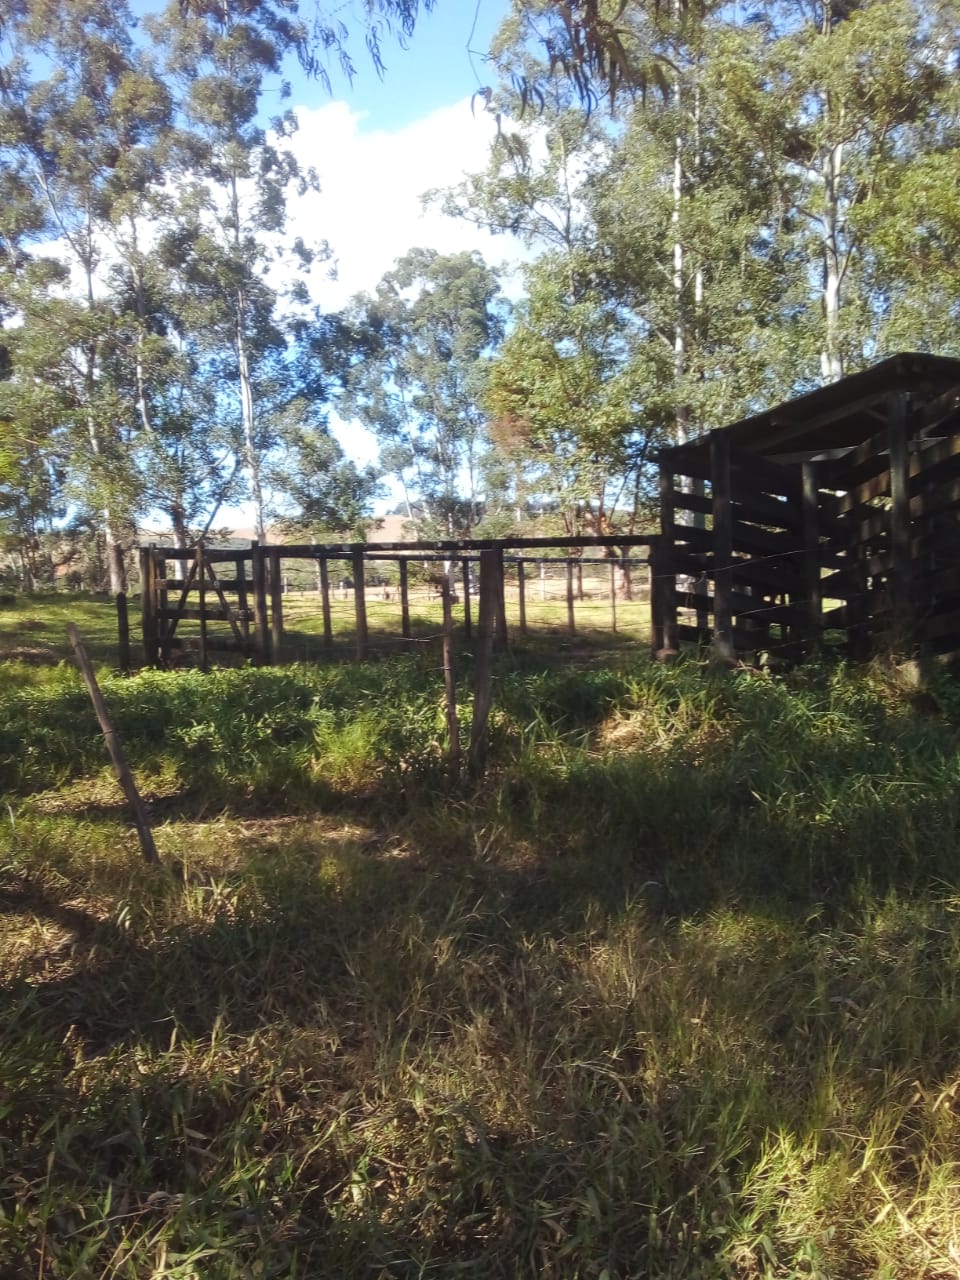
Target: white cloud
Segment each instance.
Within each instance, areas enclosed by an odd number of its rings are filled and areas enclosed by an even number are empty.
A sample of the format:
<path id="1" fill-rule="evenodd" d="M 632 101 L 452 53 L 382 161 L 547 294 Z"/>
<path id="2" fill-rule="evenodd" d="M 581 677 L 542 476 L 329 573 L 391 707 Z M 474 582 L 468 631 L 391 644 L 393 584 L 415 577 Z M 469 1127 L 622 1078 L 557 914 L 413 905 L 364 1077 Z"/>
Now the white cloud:
<path id="1" fill-rule="evenodd" d="M 491 265 L 525 256 L 519 242 L 510 236 L 494 236 L 463 221 L 443 215 L 435 204 L 423 210 L 420 198 L 427 190 L 457 185 L 465 174 L 485 169 L 495 128 L 492 118 L 480 111 L 472 115 L 469 97 L 395 131 L 362 131 L 362 117 L 339 100 L 315 109 L 299 109 L 300 128 L 291 145 L 302 165 L 313 165 L 320 179 L 321 192 L 293 200 L 288 208 L 289 230 L 309 243 L 321 238 L 329 241 L 337 266 L 337 280 L 329 281 L 318 271 L 310 287 L 315 301 L 325 310 L 336 310 L 358 291 L 372 292 L 380 278 L 411 247 L 429 247 L 443 253 L 477 249 Z"/>

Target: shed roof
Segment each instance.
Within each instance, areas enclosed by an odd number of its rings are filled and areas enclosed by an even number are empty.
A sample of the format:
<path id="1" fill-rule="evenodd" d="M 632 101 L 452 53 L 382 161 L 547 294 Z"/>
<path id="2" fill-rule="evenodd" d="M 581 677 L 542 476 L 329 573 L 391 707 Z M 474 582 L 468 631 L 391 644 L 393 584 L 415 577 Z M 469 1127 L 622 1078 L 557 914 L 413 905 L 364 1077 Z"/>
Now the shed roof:
<path id="1" fill-rule="evenodd" d="M 776 461 L 801 461 L 853 447 L 875 435 L 887 419 L 881 407 L 890 392 L 907 391 L 926 404 L 954 390 L 960 400 L 960 359 L 917 353 L 898 353 L 865 370 L 721 428 L 735 449 Z M 665 462 L 702 461 L 708 460 L 710 433 L 691 441 L 662 450 L 660 456 Z"/>

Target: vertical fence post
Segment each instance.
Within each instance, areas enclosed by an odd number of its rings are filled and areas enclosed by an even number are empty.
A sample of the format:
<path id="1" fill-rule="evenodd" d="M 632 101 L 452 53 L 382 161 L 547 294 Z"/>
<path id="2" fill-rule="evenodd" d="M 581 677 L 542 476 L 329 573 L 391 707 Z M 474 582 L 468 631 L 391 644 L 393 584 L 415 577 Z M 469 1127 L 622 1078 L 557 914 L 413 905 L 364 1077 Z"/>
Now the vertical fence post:
<path id="1" fill-rule="evenodd" d="M 485 766 L 487 750 L 487 727 L 492 697 L 492 659 L 494 639 L 500 605 L 500 565 L 496 549 L 487 549 L 480 552 L 478 616 L 478 639 L 475 662 L 473 708 L 469 759 L 471 775 L 481 777 Z"/>
<path id="2" fill-rule="evenodd" d="M 802 489 L 804 553 L 803 557 L 808 637 L 811 647 L 815 651 L 820 648 L 822 625 L 822 598 L 819 529 L 819 488 L 816 463 L 807 461 L 802 464 Z"/>
<path id="3" fill-rule="evenodd" d="M 283 583 L 281 567 L 281 552 L 279 547 L 271 547 L 268 552 L 270 569 L 269 580 L 270 602 L 271 652 L 271 664 L 280 665 L 283 655 Z"/>
<path id="4" fill-rule="evenodd" d="M 611 560 L 609 568 L 610 584 L 610 594 L 611 616 L 612 632 L 617 633 L 616 581 L 616 574 L 617 568 L 615 560 Z"/>
<path id="5" fill-rule="evenodd" d="M 399 586 L 401 606 L 401 619 L 402 635 L 405 640 L 409 640 L 411 633 L 410 626 L 409 593 L 408 573 L 409 565 L 406 557 L 400 557 L 398 561 L 399 575 Z"/>
<path id="6" fill-rule="evenodd" d="M 352 548 L 352 569 L 354 585 L 356 625 L 356 657 L 358 662 L 364 661 L 367 655 L 368 639 L 368 632 L 365 599 L 365 579 L 364 544 L 354 544 Z"/>
<path id="7" fill-rule="evenodd" d="M 236 556 L 234 560 L 236 579 L 237 606 L 240 628 L 244 644 L 244 653 L 247 653 L 250 629 L 248 599 L 247 595 L 245 569 L 245 556 L 241 554 Z"/>
<path id="8" fill-rule="evenodd" d="M 266 665 L 270 659 L 270 638 L 268 626 L 268 618 L 266 572 L 266 549 L 260 546 L 258 540 L 253 540 L 251 544 L 252 574 L 252 586 L 254 597 L 254 610 L 255 636 L 257 660 L 259 664 Z"/>
<path id="9" fill-rule="evenodd" d="M 127 596 L 125 592 L 119 592 L 116 596 L 116 602 L 118 629 L 118 648 L 119 668 L 122 674 L 129 675 L 131 664 L 128 606 Z"/>
<path id="10" fill-rule="evenodd" d="M 468 559 L 464 558 L 461 563 L 462 567 L 462 585 L 464 604 L 464 638 L 470 639 L 472 630 L 470 580 L 470 568 Z"/>
<path id="11" fill-rule="evenodd" d="M 661 463 L 659 470 L 659 488 L 661 519 L 661 534 L 656 557 L 656 569 L 659 582 L 660 613 L 662 620 L 662 651 L 667 652 L 676 652 L 679 646 L 675 552 L 675 499 L 673 485 L 673 475 L 668 464 Z"/>
<path id="12" fill-rule="evenodd" d="M 888 403 L 890 482 L 890 536 L 892 556 L 893 601 L 893 644 L 898 650 L 905 651 L 911 647 L 914 629 L 912 578 L 913 574 L 909 486 L 910 473 L 909 444 L 911 398 L 908 393 L 899 392 L 890 396 Z"/>
<path id="13" fill-rule="evenodd" d="M 517 562 L 518 603 L 519 613 L 519 630 L 522 635 L 527 635 L 527 629 L 525 587 L 525 564 L 521 556 Z"/>
<path id="14" fill-rule="evenodd" d="M 715 647 L 722 658 L 732 659 L 734 652 L 733 615 L 733 524 L 730 445 L 729 438 L 723 430 L 713 430 L 710 435 L 711 481 L 713 513 L 714 622 L 713 635 Z"/>
<path id="15" fill-rule="evenodd" d="M 152 667 L 157 665 L 159 654 L 157 628 L 157 605 L 155 585 L 155 560 L 152 548 L 141 547 L 139 552 L 141 599 L 141 630 L 145 665 Z"/>
<path id="16" fill-rule="evenodd" d="M 648 549 L 649 597 L 651 632 L 651 650 L 654 657 L 664 649 L 664 630 L 662 608 L 662 586 L 658 571 L 659 539 L 653 538 Z"/>
<path id="17" fill-rule="evenodd" d="M 568 557 L 566 563 L 566 595 L 568 622 L 568 630 L 571 635 L 574 635 L 576 630 L 575 623 L 574 596 L 574 567 L 572 559 Z"/>
<path id="18" fill-rule="evenodd" d="M 443 631 L 442 646 L 448 745 L 448 762 L 451 774 L 454 778 L 459 775 L 460 761 L 459 726 L 456 697 L 456 683 L 453 653 L 453 634 L 451 590 L 449 578 L 445 575 L 442 582 Z"/>
<path id="19" fill-rule="evenodd" d="M 206 671 L 208 667 L 208 643 L 206 605 L 206 573 L 203 546 L 202 542 L 197 544 L 195 553 L 196 565 L 196 578 L 198 590 L 198 605 L 200 636 L 199 660 L 201 670 Z"/>
<path id="20" fill-rule="evenodd" d="M 505 648 L 508 640 L 508 633 L 506 617 L 505 577 L 504 550 L 502 546 L 495 548 L 497 585 L 496 641 L 499 648 Z"/>
<path id="21" fill-rule="evenodd" d="M 329 650 L 332 646 L 332 622 L 330 596 L 329 569 L 329 564 L 326 554 L 321 554 L 318 559 L 318 576 L 320 588 L 324 647 Z"/>

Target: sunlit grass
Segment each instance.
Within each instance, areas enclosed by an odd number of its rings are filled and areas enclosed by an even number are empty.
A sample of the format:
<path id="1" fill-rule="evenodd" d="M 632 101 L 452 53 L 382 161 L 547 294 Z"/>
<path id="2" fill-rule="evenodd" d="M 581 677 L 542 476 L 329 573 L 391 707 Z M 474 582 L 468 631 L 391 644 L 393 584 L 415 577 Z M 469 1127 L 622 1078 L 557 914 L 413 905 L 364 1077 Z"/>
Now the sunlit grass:
<path id="1" fill-rule="evenodd" d="M 960 1269 L 960 701 L 946 676 L 917 697 L 883 669 L 808 668 L 780 678 L 686 662 L 661 668 L 635 652 L 585 668 L 520 651 L 497 664 L 489 775 L 483 787 L 452 786 L 444 766 L 440 673 L 432 650 L 369 664 L 102 677 L 136 776 L 151 799 L 164 872 L 143 867 L 84 696 L 70 668 L 51 668 L 41 684 L 0 683 L 0 964 L 0 1272 L 16 1277 L 474 1276 L 780 1278 L 948 1277 Z M 469 730 L 469 651 L 460 682 L 464 731 Z"/>

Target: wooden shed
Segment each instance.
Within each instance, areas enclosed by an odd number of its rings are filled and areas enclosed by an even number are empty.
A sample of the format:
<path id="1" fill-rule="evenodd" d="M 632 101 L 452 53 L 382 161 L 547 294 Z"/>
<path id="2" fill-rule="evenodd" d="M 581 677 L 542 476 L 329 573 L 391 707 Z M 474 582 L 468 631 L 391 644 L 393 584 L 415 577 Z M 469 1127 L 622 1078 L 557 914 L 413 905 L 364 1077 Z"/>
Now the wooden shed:
<path id="1" fill-rule="evenodd" d="M 835 383 L 660 453 L 661 541 L 657 554 L 660 635 L 654 641 L 669 650 L 685 640 L 711 642 L 723 653 L 768 651 L 794 657 L 826 643 L 842 644 L 853 657 L 865 657 L 879 640 L 907 651 L 923 647 L 940 654 L 960 653 L 960 360 L 921 354 L 899 354 Z"/>

